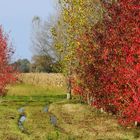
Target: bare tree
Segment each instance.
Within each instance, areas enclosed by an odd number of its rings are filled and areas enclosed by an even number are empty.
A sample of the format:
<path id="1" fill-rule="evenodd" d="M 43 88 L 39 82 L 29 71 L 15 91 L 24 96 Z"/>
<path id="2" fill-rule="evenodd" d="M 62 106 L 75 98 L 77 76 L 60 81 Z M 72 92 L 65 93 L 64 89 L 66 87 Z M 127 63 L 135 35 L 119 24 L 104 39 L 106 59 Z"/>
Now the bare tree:
<path id="1" fill-rule="evenodd" d="M 32 34 L 31 38 L 32 42 L 32 49 L 35 54 L 45 55 L 49 56 L 53 59 L 55 60 L 53 61 L 57 61 L 58 57 L 58 55 L 54 45 L 54 40 L 52 34 L 52 29 L 55 25 L 55 23 L 56 21 L 51 19 L 51 18 L 47 21 L 42 21 L 41 18 L 36 16 L 36 17 L 33 18 L 32 23 Z"/>

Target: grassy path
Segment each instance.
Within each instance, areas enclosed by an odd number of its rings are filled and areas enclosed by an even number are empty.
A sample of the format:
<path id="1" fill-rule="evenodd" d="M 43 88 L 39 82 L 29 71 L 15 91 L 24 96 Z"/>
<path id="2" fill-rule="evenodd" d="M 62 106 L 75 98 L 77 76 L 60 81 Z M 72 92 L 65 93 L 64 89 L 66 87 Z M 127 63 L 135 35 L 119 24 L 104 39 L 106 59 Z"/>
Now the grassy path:
<path id="1" fill-rule="evenodd" d="M 61 89 L 50 89 L 28 85 L 17 85 L 10 88 L 8 95 L 0 100 L 0 140 L 140 140 L 140 129 L 126 129 L 118 125 L 117 121 L 116 121 L 115 117 L 104 114 L 97 110 L 88 106 L 83 104 L 79 104 L 76 100 L 67 101 L 66 98 L 65 91 Z M 21 114 L 18 110 L 24 106 L 24 112 L 27 118 L 23 124 L 26 129 L 28 133 L 24 133 L 19 129 L 18 125 L 18 121 Z M 56 116 L 57 120 L 53 118 L 56 123 L 54 126 L 51 122 L 51 116 Z M 47 105 L 48 107 L 47 111 L 43 111 Z"/>

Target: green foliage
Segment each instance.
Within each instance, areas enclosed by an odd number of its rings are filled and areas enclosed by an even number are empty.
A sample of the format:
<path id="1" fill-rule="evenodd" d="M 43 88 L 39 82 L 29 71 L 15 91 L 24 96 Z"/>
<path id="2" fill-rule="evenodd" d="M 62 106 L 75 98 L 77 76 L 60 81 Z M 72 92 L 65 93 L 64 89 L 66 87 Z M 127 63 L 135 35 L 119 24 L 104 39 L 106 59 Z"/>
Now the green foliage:
<path id="1" fill-rule="evenodd" d="M 30 72 L 30 61 L 27 59 L 18 59 L 17 61 L 12 64 L 16 70 L 20 71 L 18 72 L 26 73 Z"/>

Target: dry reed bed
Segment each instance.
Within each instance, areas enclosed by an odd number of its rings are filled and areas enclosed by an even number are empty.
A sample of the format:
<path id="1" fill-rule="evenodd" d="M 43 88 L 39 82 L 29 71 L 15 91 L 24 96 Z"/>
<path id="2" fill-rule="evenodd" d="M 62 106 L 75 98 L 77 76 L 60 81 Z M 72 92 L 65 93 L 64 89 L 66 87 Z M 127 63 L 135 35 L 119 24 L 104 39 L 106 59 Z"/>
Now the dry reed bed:
<path id="1" fill-rule="evenodd" d="M 57 74 L 55 73 L 27 73 L 25 74 L 21 74 L 19 78 L 21 82 L 28 84 L 37 85 L 46 86 L 46 85 L 50 87 L 64 87 L 66 86 L 66 82 L 65 78 L 62 74 L 58 73 Z"/>

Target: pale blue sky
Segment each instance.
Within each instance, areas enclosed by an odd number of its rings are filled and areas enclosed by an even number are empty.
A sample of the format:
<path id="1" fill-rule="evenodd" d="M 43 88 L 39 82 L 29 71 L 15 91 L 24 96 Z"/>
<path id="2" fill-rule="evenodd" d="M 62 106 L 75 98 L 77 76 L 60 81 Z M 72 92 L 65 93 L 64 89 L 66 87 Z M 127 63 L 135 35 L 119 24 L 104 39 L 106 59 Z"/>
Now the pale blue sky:
<path id="1" fill-rule="evenodd" d="M 40 16 L 43 20 L 47 20 L 50 14 L 55 16 L 57 12 L 56 7 L 57 0 L 0 0 L 0 25 L 2 25 L 7 33 L 10 33 L 10 39 L 12 40 L 14 47 L 16 50 L 14 58 L 18 59 L 19 58 L 26 58 L 30 59 L 32 55 L 31 48 L 30 50 L 31 44 L 30 37 L 31 39 L 32 20 L 34 16 Z"/>

